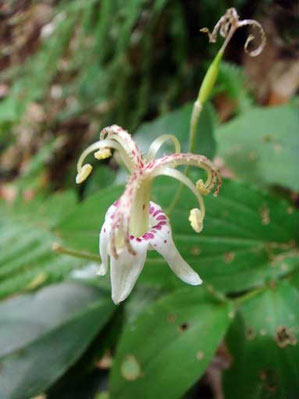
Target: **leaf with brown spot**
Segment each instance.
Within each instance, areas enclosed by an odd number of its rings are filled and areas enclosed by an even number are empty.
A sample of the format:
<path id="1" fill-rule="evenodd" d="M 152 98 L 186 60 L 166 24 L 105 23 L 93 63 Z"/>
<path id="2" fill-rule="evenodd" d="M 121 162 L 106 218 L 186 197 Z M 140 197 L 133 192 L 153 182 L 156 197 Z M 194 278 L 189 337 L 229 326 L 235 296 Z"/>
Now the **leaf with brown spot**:
<path id="1" fill-rule="evenodd" d="M 231 304 L 218 302 L 202 287 L 193 287 L 180 290 L 158 301 L 142 313 L 132 322 L 127 325 L 121 338 L 113 365 L 110 382 L 110 394 L 113 399 L 140 398 L 145 399 L 160 398 L 175 399 L 179 398 L 198 380 L 209 364 L 231 321 L 228 315 L 232 310 Z M 169 314 L 177 316 L 169 322 Z M 134 378 L 130 378 L 133 370 Z"/>
<path id="2" fill-rule="evenodd" d="M 279 399 L 296 399 L 299 391 L 299 348 L 298 344 L 299 332 L 299 292 L 287 282 L 283 281 L 272 288 L 266 289 L 257 294 L 242 305 L 238 317 L 227 335 L 227 342 L 229 350 L 234 360 L 231 367 L 224 375 L 224 390 L 228 399 L 272 398 Z"/>

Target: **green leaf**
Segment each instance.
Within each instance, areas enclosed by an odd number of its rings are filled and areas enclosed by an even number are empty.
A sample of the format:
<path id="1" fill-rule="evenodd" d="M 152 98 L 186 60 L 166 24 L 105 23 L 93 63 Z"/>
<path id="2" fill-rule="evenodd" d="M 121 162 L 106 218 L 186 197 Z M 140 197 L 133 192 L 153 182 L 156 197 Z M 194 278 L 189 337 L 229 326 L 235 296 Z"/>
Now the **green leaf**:
<path id="1" fill-rule="evenodd" d="M 264 283 L 270 279 L 275 279 L 299 267 L 298 245 L 299 233 L 296 227 L 299 223 L 299 214 L 285 202 L 237 182 L 225 181 L 218 197 L 208 196 L 205 199 L 207 213 L 202 233 L 198 234 L 193 231 L 188 222 L 189 211 L 197 204 L 192 195 L 185 191 L 170 217 L 174 236 L 174 240 L 183 257 L 201 276 L 205 282 L 224 292 L 241 291 Z M 119 187 L 101 191 L 77 206 L 76 210 L 56 228 L 64 244 L 78 250 L 86 250 L 98 255 L 98 234 L 106 212 L 111 203 L 119 197 L 122 189 Z M 139 280 L 142 284 L 171 288 L 177 288 L 185 286 L 170 270 L 161 256 L 156 251 L 149 251 L 146 264 Z M 158 203 L 166 210 L 177 189 L 177 185 L 162 177 L 157 183 L 152 196 L 153 200 Z"/>
<path id="2" fill-rule="evenodd" d="M 105 214 L 109 207 L 121 194 L 123 190 L 123 187 L 120 186 L 116 187 L 112 187 L 102 190 L 91 196 L 86 200 L 78 205 L 74 211 L 72 212 L 57 226 L 56 231 L 57 236 L 63 241 L 64 245 L 68 246 L 77 250 L 88 250 L 94 254 L 98 254 L 98 239 L 101 226 L 104 221 Z"/>
<path id="3" fill-rule="evenodd" d="M 52 231 L 56 224 L 64 217 L 74 209 L 76 201 L 74 193 L 65 193 L 51 196 L 48 200 L 38 198 L 28 202 L 27 204 L 19 201 L 12 207 L 1 201 L 0 205 L 1 224 L 0 229 L 0 298 L 25 290 L 30 290 L 35 289 L 47 283 L 51 283 L 62 280 L 73 268 L 83 265 L 83 261 L 65 256 L 58 255 L 52 251 L 52 243 L 57 240 Z"/>
<path id="4" fill-rule="evenodd" d="M 297 170 L 299 145 L 298 126 L 298 111 L 295 106 L 290 104 L 271 108 L 254 108 L 229 122 L 216 128 L 216 138 L 218 153 L 237 176 L 245 180 L 262 184 L 275 184 L 295 190 L 299 191 L 299 183 Z"/>
<path id="5" fill-rule="evenodd" d="M 270 279 L 275 279 L 299 267 L 299 255 L 298 251 L 299 233 L 297 227 L 299 223 L 299 212 L 290 207 L 288 203 L 239 182 L 225 181 L 217 198 L 210 195 L 205 198 L 206 214 L 203 231 L 197 235 L 189 225 L 188 218 L 190 209 L 194 207 L 196 201 L 186 189 L 171 216 L 171 222 L 174 233 L 175 242 L 184 258 L 200 275 L 205 282 L 224 292 L 240 291 L 263 284 Z M 141 277 L 141 281 L 162 284 L 168 284 L 172 287 L 182 285 L 170 271 L 161 257 L 154 251 L 149 251 L 148 256 L 147 266 Z M 165 209 L 176 191 L 176 186 L 162 182 L 157 187 L 153 199 Z"/>
<path id="6" fill-rule="evenodd" d="M 54 285 L 41 290 L 35 294 L 25 295 L 10 299 L 0 305 L 0 340 L 1 344 L 0 355 L 1 370 L 0 377 L 0 397 L 4 399 L 15 399 L 28 398 L 44 391 L 74 363 L 84 351 L 100 329 L 105 325 L 114 310 L 114 306 L 109 296 L 97 289 L 87 285 L 69 282 Z"/>
<path id="7" fill-rule="evenodd" d="M 243 304 L 240 310 L 240 317 L 236 319 L 234 324 L 227 337 L 227 343 L 233 359 L 231 368 L 224 375 L 224 384 L 225 398 L 230 399 L 248 398 L 264 399 L 268 398 L 283 399 L 294 399 L 298 397 L 299 387 L 299 348 L 298 344 L 299 332 L 299 295 L 298 291 L 285 281 L 261 292 Z"/>
<path id="8" fill-rule="evenodd" d="M 137 319 L 127 326 L 121 338 L 112 370 L 110 383 L 112 399 L 139 398 L 178 398 L 198 380 L 211 360 L 228 326 L 233 315 L 231 305 L 227 303 L 216 302 L 204 289 L 192 287 L 178 291 L 171 296 L 165 297 L 143 312 Z"/>
<path id="9" fill-rule="evenodd" d="M 182 149 L 185 153 L 188 149 L 189 135 L 189 130 L 192 108 L 193 104 L 187 104 L 181 108 L 159 117 L 153 121 L 142 124 L 134 135 L 134 138 L 142 151 L 146 152 L 150 146 L 151 142 L 163 134 L 171 134 L 176 136 L 179 140 L 182 146 Z M 210 158 L 213 158 L 215 151 L 214 128 L 214 116 L 212 107 L 208 104 L 203 109 L 199 120 L 197 132 L 197 139 L 195 148 L 195 152 L 205 155 Z"/>

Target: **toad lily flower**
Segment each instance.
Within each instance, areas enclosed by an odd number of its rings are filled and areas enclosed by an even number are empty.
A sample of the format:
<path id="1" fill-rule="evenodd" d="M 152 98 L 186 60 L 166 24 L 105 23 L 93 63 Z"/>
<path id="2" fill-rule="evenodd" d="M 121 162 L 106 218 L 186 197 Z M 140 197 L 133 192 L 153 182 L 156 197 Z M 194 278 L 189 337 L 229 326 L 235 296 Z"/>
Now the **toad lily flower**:
<path id="1" fill-rule="evenodd" d="M 201 232 L 205 211 L 202 194 L 207 195 L 215 185 L 218 177 L 218 183 L 214 195 L 218 194 L 221 184 L 221 179 L 218 172 L 210 160 L 204 156 L 187 153 L 180 153 L 180 145 L 176 137 L 169 135 L 164 135 L 155 140 L 151 145 L 146 155 L 142 156 L 131 135 L 118 126 L 114 125 L 102 130 L 100 134 L 100 140 L 88 147 L 82 154 L 78 161 L 76 182 L 81 183 L 87 178 L 92 169 L 90 164 L 83 165 L 83 161 L 88 154 L 95 152 L 95 158 L 100 160 L 111 156 L 111 150 L 115 150 L 119 159 L 127 168 L 130 174 L 129 180 L 121 197 L 111 205 L 106 214 L 104 223 L 100 233 L 99 246 L 102 263 L 99 271 L 99 275 L 105 275 L 108 268 L 108 260 L 110 256 L 110 271 L 113 301 L 117 304 L 126 299 L 132 290 L 144 266 L 148 250 L 155 250 L 161 254 L 175 274 L 186 283 L 193 285 L 200 285 L 202 281 L 199 276 L 184 260 L 179 253 L 173 241 L 170 223 L 168 218 L 159 205 L 150 200 L 151 187 L 155 177 L 163 175 L 177 179 L 185 185 L 193 192 L 199 203 L 199 208 L 191 209 L 189 219 L 192 227 L 197 232 Z M 175 168 L 181 165 L 188 165 L 203 168 L 207 173 L 207 181 L 200 180 L 195 184 L 187 177 Z M 165 141 L 173 141 L 175 153 L 155 159 L 157 153 Z"/>

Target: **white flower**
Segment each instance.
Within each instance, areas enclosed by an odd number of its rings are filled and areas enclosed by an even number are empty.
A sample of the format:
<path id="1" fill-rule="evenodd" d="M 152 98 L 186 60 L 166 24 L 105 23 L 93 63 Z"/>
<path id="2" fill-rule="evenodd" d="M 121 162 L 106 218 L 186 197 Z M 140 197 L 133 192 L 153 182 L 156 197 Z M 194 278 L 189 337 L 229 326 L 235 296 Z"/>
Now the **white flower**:
<path id="1" fill-rule="evenodd" d="M 152 143 L 146 156 L 142 156 L 136 144 L 128 133 L 118 126 L 114 125 L 103 130 L 100 135 L 100 140 L 89 147 L 83 152 L 78 162 L 78 173 L 76 179 L 77 183 L 84 181 L 93 169 L 89 164 L 82 165 L 85 158 L 89 153 L 94 152 L 97 159 L 103 159 L 111 156 L 111 149 L 115 150 L 119 156 L 120 161 L 126 166 L 130 173 L 130 178 L 122 195 L 108 210 L 100 233 L 99 246 L 102 263 L 98 274 L 103 275 L 107 272 L 110 257 L 110 270 L 113 301 L 117 304 L 126 299 L 132 290 L 144 266 L 148 250 L 155 250 L 161 254 L 175 274 L 186 283 L 193 285 L 200 285 L 202 281 L 197 273 L 182 258 L 174 244 L 169 219 L 162 210 L 160 206 L 150 201 L 150 196 L 152 184 L 155 177 L 163 175 L 175 178 L 187 186 L 195 195 L 199 203 L 200 209 L 191 209 L 189 218 L 191 225 L 196 232 L 201 232 L 205 211 L 202 194 L 208 194 L 214 186 L 218 176 L 218 183 L 214 195 L 218 194 L 221 184 L 221 179 L 218 172 L 210 160 L 204 156 L 186 153 L 180 153 L 180 145 L 176 137 L 169 135 L 163 135 Z M 203 168 L 208 174 L 206 182 L 199 180 L 195 186 L 191 180 L 175 168 L 181 165 L 189 165 Z M 168 140 L 172 140 L 176 153 L 155 159 L 156 155 L 163 143 Z"/>

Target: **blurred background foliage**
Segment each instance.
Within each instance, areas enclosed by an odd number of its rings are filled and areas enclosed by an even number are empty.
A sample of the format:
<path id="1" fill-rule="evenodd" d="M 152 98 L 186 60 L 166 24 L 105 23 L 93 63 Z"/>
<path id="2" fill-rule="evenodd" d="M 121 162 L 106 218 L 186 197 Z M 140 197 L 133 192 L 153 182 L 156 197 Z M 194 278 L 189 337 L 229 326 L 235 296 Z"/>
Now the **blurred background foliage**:
<path id="1" fill-rule="evenodd" d="M 298 38 L 298 8 L 292 0 L 187 0 L 85 0 L 59 1 L 7 0 L 0 4 L 0 129 L 1 154 L 0 213 L 0 399 L 26 399 L 39 395 L 50 399 L 127 398 L 268 398 L 295 399 L 299 391 L 299 333 L 298 174 L 298 89 L 299 83 Z M 82 187 L 75 187 L 76 161 L 83 148 L 96 138 L 101 128 L 112 123 L 119 124 L 132 133 L 143 151 L 161 133 L 176 134 L 186 151 L 191 108 L 207 68 L 220 44 L 211 45 L 198 29 L 205 26 L 212 28 L 221 15 L 231 6 L 236 7 L 242 18 L 257 18 L 262 24 L 267 34 L 267 47 L 258 58 L 252 59 L 242 52 L 247 30 L 237 32 L 228 49 L 210 103 L 202 112 L 195 151 L 212 157 L 226 179 L 219 198 L 206 198 L 207 214 L 205 228 L 199 237 L 193 233 L 187 221 L 188 210 L 193 207 L 192 199 L 185 192 L 172 216 L 175 240 L 183 256 L 201 275 L 206 283 L 199 291 L 186 287 L 171 274 L 160 257 L 151 252 L 137 287 L 126 303 L 116 308 L 109 299 L 109 278 L 94 278 L 98 259 L 98 232 L 108 206 L 120 195 L 125 177 L 113 159 L 102 162 Z M 160 179 L 152 197 L 166 208 L 177 186 Z"/>

